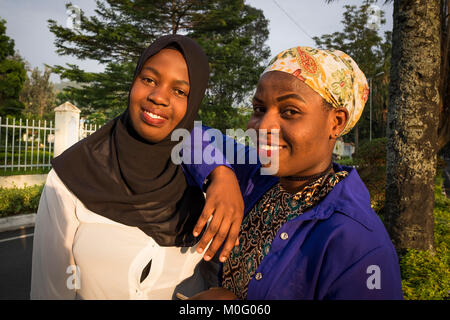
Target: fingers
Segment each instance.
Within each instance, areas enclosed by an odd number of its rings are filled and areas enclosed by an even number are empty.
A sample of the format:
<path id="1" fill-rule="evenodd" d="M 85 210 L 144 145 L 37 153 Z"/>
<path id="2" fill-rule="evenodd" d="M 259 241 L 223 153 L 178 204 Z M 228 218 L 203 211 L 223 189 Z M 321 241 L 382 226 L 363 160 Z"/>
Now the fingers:
<path id="1" fill-rule="evenodd" d="M 219 227 L 213 227 L 211 222 L 210 228 L 212 228 L 211 233 L 215 232 L 215 235 L 213 235 L 213 240 L 209 246 L 204 256 L 204 260 L 208 261 L 214 256 L 223 243 L 227 237 L 228 236 L 231 224 L 231 219 L 227 218 L 223 218 L 225 219 L 222 219 Z M 221 255 L 221 262 L 225 261 Z M 234 238 L 231 243 L 234 244 L 235 240 Z"/>
<path id="2" fill-rule="evenodd" d="M 197 250 L 198 253 L 202 253 L 206 247 L 213 237 L 217 237 L 216 233 L 217 234 L 221 228 L 223 217 L 223 215 L 218 214 L 216 210 L 210 223 L 202 237 L 198 245 Z M 207 254 L 205 252 L 205 257 L 204 257 L 206 261 L 210 260 L 213 256 L 210 249 L 208 249 Z"/>
<path id="3" fill-rule="evenodd" d="M 208 205 L 208 201 L 205 205 L 205 206 L 193 230 L 193 233 L 194 237 L 197 237 L 201 232 L 214 211 L 214 207 Z M 203 248 L 204 250 L 204 245 Z"/>
<path id="4" fill-rule="evenodd" d="M 233 223 L 230 229 L 229 230 L 227 239 L 225 244 L 220 254 L 220 258 L 218 259 L 222 262 L 225 262 L 226 258 L 227 260 L 231 253 L 233 249 L 233 247 L 239 245 L 239 239 L 240 223 Z"/>

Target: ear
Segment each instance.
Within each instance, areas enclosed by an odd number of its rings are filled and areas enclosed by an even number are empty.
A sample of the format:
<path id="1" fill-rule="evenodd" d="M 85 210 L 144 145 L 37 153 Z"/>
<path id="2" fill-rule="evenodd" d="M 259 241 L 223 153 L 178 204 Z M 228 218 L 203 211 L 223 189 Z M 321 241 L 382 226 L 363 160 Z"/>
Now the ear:
<path id="1" fill-rule="evenodd" d="M 337 139 L 340 135 L 344 129 L 347 122 L 349 118 L 349 115 L 347 109 L 343 107 L 339 108 L 338 108 L 331 110 L 330 114 L 332 125 L 330 135 L 330 139 Z"/>

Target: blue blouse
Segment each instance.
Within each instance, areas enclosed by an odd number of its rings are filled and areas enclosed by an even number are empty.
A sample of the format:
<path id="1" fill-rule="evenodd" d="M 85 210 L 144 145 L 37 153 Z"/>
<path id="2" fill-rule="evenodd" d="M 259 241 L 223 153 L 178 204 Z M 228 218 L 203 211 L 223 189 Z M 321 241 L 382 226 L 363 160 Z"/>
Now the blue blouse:
<path id="1" fill-rule="evenodd" d="M 335 172 L 344 170 L 349 173 L 347 177 L 336 185 L 320 203 L 296 218 L 285 223 L 280 229 L 274 239 L 269 253 L 263 259 L 248 286 L 247 299 L 402 299 L 400 270 L 396 251 L 383 224 L 371 207 L 369 193 L 355 168 L 332 164 Z M 280 180 L 275 177 L 260 174 L 260 164 L 236 164 L 227 162 L 226 155 L 223 150 L 223 163 L 234 171 L 239 182 L 245 205 L 245 216 L 267 190 Z M 183 168 L 189 183 L 201 186 L 211 171 L 220 164 L 184 164 Z M 246 147 L 245 152 L 249 153 L 250 149 Z"/>

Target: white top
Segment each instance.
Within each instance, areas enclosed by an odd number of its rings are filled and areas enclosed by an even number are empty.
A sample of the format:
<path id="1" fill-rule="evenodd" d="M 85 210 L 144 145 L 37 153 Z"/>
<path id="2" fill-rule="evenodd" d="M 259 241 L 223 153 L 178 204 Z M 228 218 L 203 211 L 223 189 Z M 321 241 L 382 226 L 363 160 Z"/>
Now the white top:
<path id="1" fill-rule="evenodd" d="M 197 267 L 203 262 L 202 255 L 195 251 L 196 247 L 187 248 L 173 247 L 162 247 L 137 227 L 131 227 L 111 220 L 88 210 L 78 198 L 67 189 L 54 170 L 50 170 L 41 198 L 36 218 L 33 248 L 31 292 L 31 299 L 172 299 L 175 293 L 179 292 L 188 296 L 208 288 L 206 277 L 214 282 L 217 269 L 209 267 Z M 140 283 L 142 271 L 152 260 L 149 275 Z M 189 290 L 189 281 L 196 284 Z M 184 280 L 183 284 L 178 286 Z"/>

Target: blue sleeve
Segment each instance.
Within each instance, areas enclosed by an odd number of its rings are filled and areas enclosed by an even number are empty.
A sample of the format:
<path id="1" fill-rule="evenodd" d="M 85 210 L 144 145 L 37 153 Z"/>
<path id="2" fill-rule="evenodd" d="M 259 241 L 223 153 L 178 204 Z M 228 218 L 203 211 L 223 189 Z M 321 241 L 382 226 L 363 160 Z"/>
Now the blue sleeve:
<path id="1" fill-rule="evenodd" d="M 371 251 L 365 255 L 359 260 L 349 267 L 332 283 L 323 299 L 340 300 L 399 300 L 403 299 L 401 284 L 400 270 L 396 253 L 392 247 L 388 246 L 381 246 Z"/>
<path id="2" fill-rule="evenodd" d="M 202 190 L 206 179 L 213 170 L 219 166 L 224 165 L 228 167 L 234 171 L 241 187 L 241 191 L 246 190 L 246 185 L 251 176 L 256 173 L 259 166 L 257 161 L 256 152 L 247 146 L 238 143 L 232 138 L 222 134 L 219 130 L 210 128 L 206 126 L 194 126 L 189 139 L 185 139 L 180 154 L 184 161 L 181 164 L 189 185 L 199 186 Z"/>
<path id="3" fill-rule="evenodd" d="M 217 148 L 213 148 L 209 154 L 214 156 L 213 158 L 209 157 L 207 158 L 203 156 L 209 151 L 208 148 L 210 144 L 210 139 L 204 134 L 209 127 L 195 125 L 188 138 L 183 141 L 182 149 L 180 151 L 180 155 L 182 159 L 181 165 L 186 177 L 188 184 L 193 186 L 197 186 L 204 190 L 205 183 L 206 179 L 213 170 L 219 166 L 224 165 L 231 168 L 230 164 L 226 160 L 225 155 Z"/>

